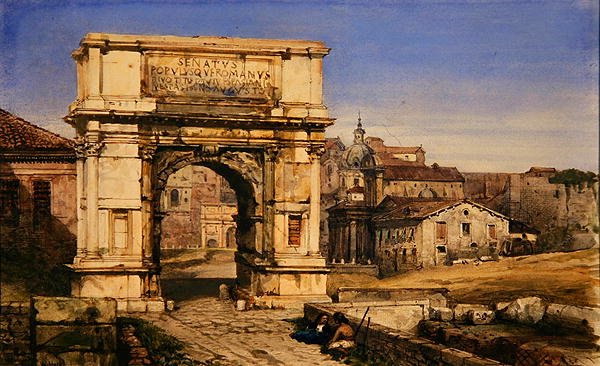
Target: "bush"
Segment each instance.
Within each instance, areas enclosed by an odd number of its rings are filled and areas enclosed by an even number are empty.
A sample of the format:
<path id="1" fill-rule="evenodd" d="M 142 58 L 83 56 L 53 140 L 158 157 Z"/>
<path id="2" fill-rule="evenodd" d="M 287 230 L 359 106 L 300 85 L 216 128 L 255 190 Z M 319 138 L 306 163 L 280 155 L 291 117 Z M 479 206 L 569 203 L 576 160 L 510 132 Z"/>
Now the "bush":
<path id="1" fill-rule="evenodd" d="M 559 227 L 548 230 L 539 235 L 536 245 L 535 253 L 544 253 L 551 252 L 568 250 L 572 239 L 568 229 L 563 227 Z"/>
<path id="2" fill-rule="evenodd" d="M 588 187 L 594 184 L 593 183 L 598 181 L 598 177 L 595 173 L 591 172 L 585 172 L 575 169 L 568 169 L 559 172 L 548 180 L 550 183 L 559 184 L 563 184 L 566 186 L 577 186 L 580 190 L 586 186 Z"/>
<path id="3" fill-rule="evenodd" d="M 136 336 L 147 349 L 150 357 L 155 365 L 166 366 L 194 366 L 199 364 L 191 359 L 184 351 L 184 343 L 180 341 L 176 338 L 168 334 L 160 328 L 155 326 L 149 322 L 141 319 L 128 317 L 118 317 L 117 324 L 119 330 L 129 326 L 134 327 Z M 120 345 L 121 351 L 125 346 Z"/>

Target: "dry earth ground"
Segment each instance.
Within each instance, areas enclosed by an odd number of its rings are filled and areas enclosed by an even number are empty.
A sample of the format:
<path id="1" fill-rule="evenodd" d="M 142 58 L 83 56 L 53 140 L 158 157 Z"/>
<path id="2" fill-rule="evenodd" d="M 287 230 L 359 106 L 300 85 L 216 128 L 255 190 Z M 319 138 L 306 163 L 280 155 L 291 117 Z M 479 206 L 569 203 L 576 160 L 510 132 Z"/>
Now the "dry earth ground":
<path id="1" fill-rule="evenodd" d="M 328 292 L 333 293 L 339 286 L 394 287 L 419 288 L 424 287 L 444 287 L 449 289 L 451 298 L 457 302 L 466 303 L 489 303 L 512 300 L 519 297 L 538 296 L 551 302 L 584 306 L 600 307 L 600 258 L 598 247 L 591 249 L 566 253 L 551 253 L 528 256 L 502 258 L 496 262 L 484 262 L 477 265 L 473 263 L 441 267 L 397 275 L 379 280 L 363 275 L 332 275 L 328 284 Z"/>

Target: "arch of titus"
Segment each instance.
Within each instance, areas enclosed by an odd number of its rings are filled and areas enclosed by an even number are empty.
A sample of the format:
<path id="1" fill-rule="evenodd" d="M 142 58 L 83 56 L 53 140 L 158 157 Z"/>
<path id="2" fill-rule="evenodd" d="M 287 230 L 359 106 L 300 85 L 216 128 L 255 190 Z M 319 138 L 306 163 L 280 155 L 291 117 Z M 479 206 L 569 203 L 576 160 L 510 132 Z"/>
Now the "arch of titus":
<path id="1" fill-rule="evenodd" d="M 325 128 L 332 124 L 322 99 L 322 60 L 329 50 L 321 41 L 275 40 L 206 37 L 144 36 L 91 33 L 85 36 L 73 56 L 77 64 L 77 98 L 65 120 L 76 128 L 78 139 L 78 231 L 77 254 L 71 266 L 73 270 L 72 296 L 117 298 L 121 310 L 159 308 L 162 300 L 160 285 L 160 234 L 163 211 L 159 198 L 170 174 L 190 164 L 208 167 L 225 177 L 236 192 L 238 201 L 236 266 L 239 285 L 253 295 L 267 302 L 328 301 L 325 294 L 327 270 L 319 249 L 320 156 L 323 151 Z"/>

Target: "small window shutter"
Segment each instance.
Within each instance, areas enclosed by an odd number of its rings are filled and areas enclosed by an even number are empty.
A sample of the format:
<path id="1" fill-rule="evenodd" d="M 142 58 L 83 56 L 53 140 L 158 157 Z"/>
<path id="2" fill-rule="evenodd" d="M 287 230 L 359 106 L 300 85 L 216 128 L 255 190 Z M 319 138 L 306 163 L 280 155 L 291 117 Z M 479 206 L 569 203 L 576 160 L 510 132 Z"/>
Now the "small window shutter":
<path id="1" fill-rule="evenodd" d="M 288 245 L 297 247 L 300 246 L 301 221 L 301 215 L 290 215 L 288 221 Z"/>

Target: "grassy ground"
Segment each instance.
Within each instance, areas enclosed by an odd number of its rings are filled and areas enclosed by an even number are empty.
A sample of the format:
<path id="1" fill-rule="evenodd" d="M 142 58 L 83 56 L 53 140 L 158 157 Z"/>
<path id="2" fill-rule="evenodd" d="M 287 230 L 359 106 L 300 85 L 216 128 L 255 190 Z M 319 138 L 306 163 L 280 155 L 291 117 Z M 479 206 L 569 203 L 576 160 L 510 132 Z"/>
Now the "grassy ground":
<path id="1" fill-rule="evenodd" d="M 363 276 L 338 275 L 328 287 L 331 289 L 342 286 L 390 287 L 447 287 L 450 291 L 450 296 L 458 302 L 471 303 L 488 303 L 512 300 L 518 297 L 538 296 L 556 303 L 591 306 L 600 306 L 600 295 L 599 254 L 598 247 L 586 250 L 567 253 L 552 253 L 529 256 L 502 258 L 497 262 L 485 262 L 478 265 L 472 264 L 448 266 L 397 275 L 379 280 L 371 281 Z"/>

